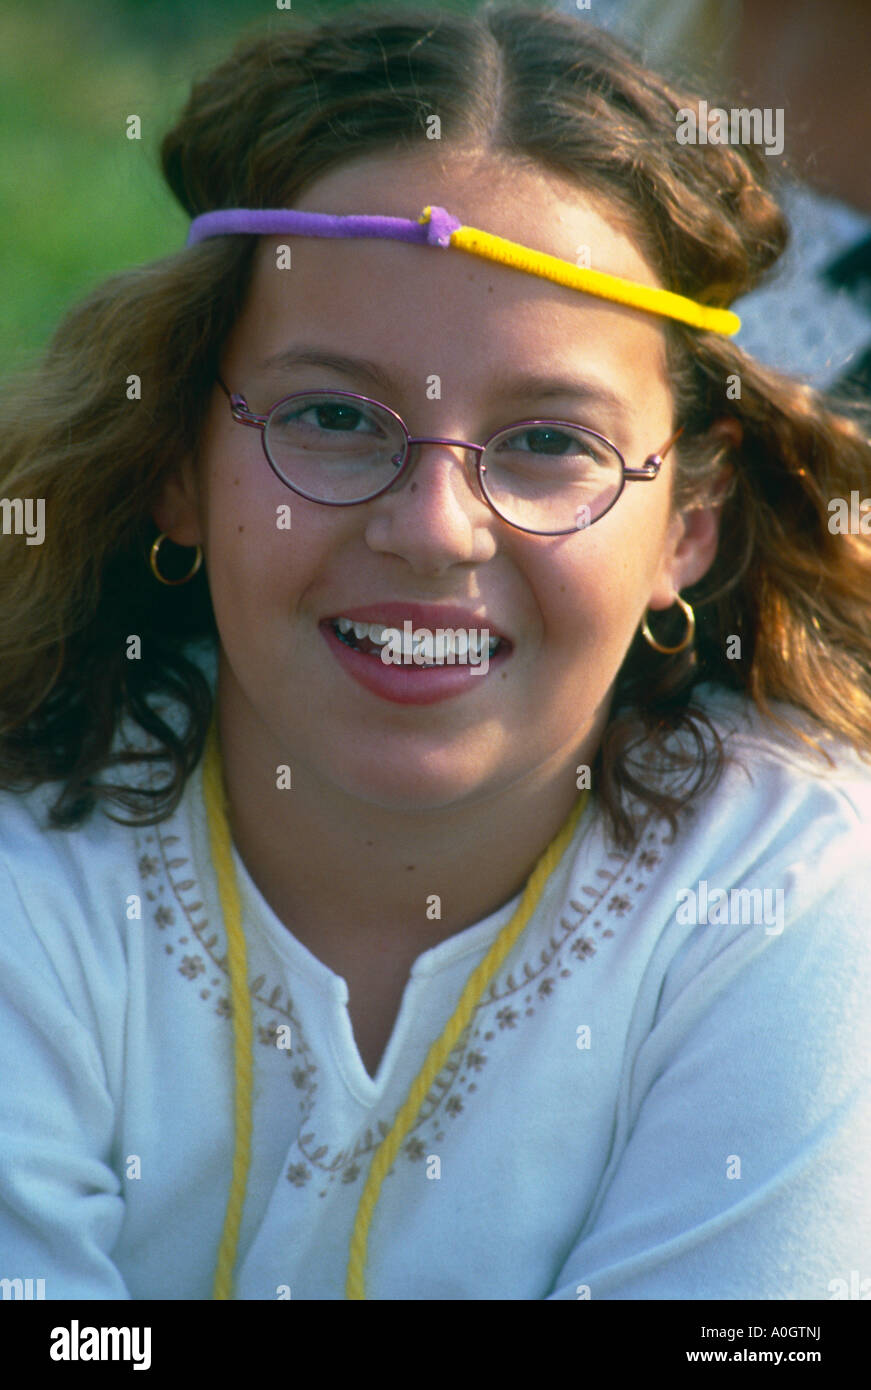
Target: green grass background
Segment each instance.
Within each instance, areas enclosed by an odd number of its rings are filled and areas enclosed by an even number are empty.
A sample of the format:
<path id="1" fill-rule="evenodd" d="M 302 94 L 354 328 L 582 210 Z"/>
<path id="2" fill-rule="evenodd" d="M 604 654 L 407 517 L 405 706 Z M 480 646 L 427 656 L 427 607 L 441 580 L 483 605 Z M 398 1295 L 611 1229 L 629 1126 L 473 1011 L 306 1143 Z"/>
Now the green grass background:
<path id="1" fill-rule="evenodd" d="M 113 272 L 166 255 L 183 244 L 188 223 L 161 180 L 157 154 L 160 140 L 186 99 L 192 80 L 222 58 L 246 29 L 280 26 L 287 16 L 268 0 L 139 0 L 36 3 L 32 0 L 2 0 L 0 7 L 0 377 L 36 359 L 65 309 Z M 323 15 L 357 6 L 353 0 L 293 0 L 293 15 Z M 134 114 L 141 118 L 142 139 L 127 139 L 127 116 Z M 442 9 L 474 10 L 477 0 L 450 0 Z"/>

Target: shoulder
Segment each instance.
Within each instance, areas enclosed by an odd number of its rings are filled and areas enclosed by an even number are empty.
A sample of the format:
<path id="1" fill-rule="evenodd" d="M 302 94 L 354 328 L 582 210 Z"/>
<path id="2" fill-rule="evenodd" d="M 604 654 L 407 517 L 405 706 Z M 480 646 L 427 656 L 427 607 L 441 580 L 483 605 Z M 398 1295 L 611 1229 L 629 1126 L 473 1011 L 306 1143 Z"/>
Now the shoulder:
<path id="1" fill-rule="evenodd" d="M 657 942 L 667 979 L 658 1006 L 666 1009 L 692 981 L 702 975 L 723 988 L 730 979 L 746 1001 L 749 986 L 736 984 L 748 968 L 767 991 L 769 1017 L 781 1009 L 786 1017 L 807 1016 L 823 1027 L 819 988 L 824 980 L 829 1010 L 839 1001 L 845 1017 L 854 1017 L 860 1001 L 870 998 L 867 907 L 871 892 L 871 767 L 851 746 L 830 735 L 789 706 L 772 706 L 778 718 L 817 742 L 827 759 L 759 713 L 747 698 L 715 688 L 700 689 L 700 703 L 722 739 L 728 760 L 721 779 L 709 794 L 690 807 L 663 858 L 658 885 L 662 930 Z"/>
<path id="2" fill-rule="evenodd" d="M 727 806 L 750 813 L 755 806 L 766 816 L 772 834 L 779 819 L 790 816 L 794 830 L 826 810 L 848 830 L 871 825 L 871 760 L 796 708 L 780 702 L 771 702 L 771 716 L 764 715 L 747 695 L 710 684 L 697 687 L 692 704 L 706 715 L 722 742 L 727 761 L 723 777 L 708 798 L 702 798 L 694 819 L 714 832 Z"/>
<path id="3" fill-rule="evenodd" d="M 34 979 L 62 993 L 75 1009 L 89 1008 L 95 994 L 103 992 L 107 1004 L 114 992 L 124 993 L 133 922 L 142 919 L 150 883 L 145 827 L 126 823 L 132 813 L 113 805 L 98 805 L 82 823 L 70 829 L 52 828 L 49 813 L 61 790 L 60 782 L 48 782 L 26 793 L 0 791 L 0 962 L 16 961 Z M 111 780 L 128 785 L 159 785 L 163 778 L 147 763 L 127 763 L 109 770 Z M 186 812 L 196 779 L 190 776 L 175 814 L 161 823 L 164 828 Z M 116 747 L 146 746 L 142 737 L 134 738 L 125 730 L 116 741 Z"/>
<path id="4" fill-rule="evenodd" d="M 114 824 L 97 811 L 80 827 L 66 831 L 46 828 L 48 806 L 58 786 L 47 784 L 26 795 L 3 793 L 0 797 L 0 898 L 4 902 L 0 929 L 0 969 L 6 982 L 18 979 L 15 1003 L 24 1008 L 23 989 L 31 1011 L 47 1007 L 51 999 L 72 1009 L 78 1018 L 91 1017 L 98 997 L 123 1002 L 127 969 L 125 930 L 128 900 L 139 891 L 134 830 Z"/>
<path id="5" fill-rule="evenodd" d="M 676 863 L 688 884 L 701 876 L 728 889 L 745 881 L 782 891 L 794 917 L 835 892 L 868 878 L 871 828 L 871 763 L 849 744 L 828 732 L 799 710 L 779 702 L 771 706 L 772 719 L 762 714 L 747 697 L 710 686 L 700 688 L 698 701 L 721 738 L 727 760 L 723 775 L 711 792 L 689 808 L 683 834 L 676 837 Z"/>
<path id="6" fill-rule="evenodd" d="M 5 881 L 4 896 L 17 903 L 20 918 L 29 918 L 39 930 L 62 929 L 74 920 L 97 932 L 106 920 L 114 920 L 120 904 L 122 919 L 126 897 L 138 890 L 138 861 L 142 854 L 143 834 L 138 826 L 124 823 L 131 814 L 114 806 L 98 806 L 81 825 L 65 830 L 51 828 L 49 813 L 63 786 L 54 780 L 25 793 L 0 791 L 0 873 Z M 154 787 L 162 784 L 163 771 L 149 762 L 129 761 L 107 770 L 103 779 L 129 786 Z M 159 743 L 131 720 L 122 720 L 113 738 L 114 753 L 159 752 Z M 214 678 L 214 656 L 207 644 L 191 644 L 185 649 L 211 682 Z M 159 713 L 181 732 L 180 713 L 172 700 L 160 703 Z M 193 793 L 194 776 L 189 776 L 180 805 L 185 806 Z"/>
<path id="7" fill-rule="evenodd" d="M 640 838 L 633 857 L 656 861 L 658 876 L 686 886 L 703 877 L 728 887 L 750 874 L 778 880 L 802 878 L 819 893 L 840 869 L 858 869 L 859 846 L 865 845 L 864 862 L 871 833 L 871 761 L 792 706 L 773 702 L 769 718 L 745 694 L 706 683 L 694 689 L 690 708 L 694 729 L 685 726 L 671 735 L 657 766 L 648 769 L 672 795 L 683 796 L 674 830 L 660 814 L 631 800 L 631 810 L 638 819 Z M 710 769 L 714 764 L 714 740 L 719 741 L 723 756 L 721 773 L 697 790 L 703 749 Z"/>
<path id="8" fill-rule="evenodd" d="M 775 705 L 771 710 L 788 729 L 763 716 L 746 696 L 714 686 L 699 686 L 692 704 L 704 713 L 722 743 L 726 763 L 714 786 L 687 799 L 679 811 L 676 829 L 655 811 L 645 811 L 636 848 L 630 852 L 603 851 L 599 816 L 580 824 L 566 895 L 570 905 L 600 904 L 591 924 L 615 929 L 648 971 L 653 1012 L 663 1009 L 699 976 L 718 987 L 745 968 L 758 972 L 765 957 L 772 989 L 794 993 L 797 979 L 813 995 L 813 969 L 835 970 L 842 994 L 867 988 L 856 965 L 858 955 L 867 960 L 867 904 L 871 896 L 871 766 L 851 746 L 825 732 L 791 706 Z M 688 757 L 689 772 L 699 759 L 698 742 L 686 731 L 673 736 Z M 800 732 L 819 743 L 819 754 L 801 740 Z"/>

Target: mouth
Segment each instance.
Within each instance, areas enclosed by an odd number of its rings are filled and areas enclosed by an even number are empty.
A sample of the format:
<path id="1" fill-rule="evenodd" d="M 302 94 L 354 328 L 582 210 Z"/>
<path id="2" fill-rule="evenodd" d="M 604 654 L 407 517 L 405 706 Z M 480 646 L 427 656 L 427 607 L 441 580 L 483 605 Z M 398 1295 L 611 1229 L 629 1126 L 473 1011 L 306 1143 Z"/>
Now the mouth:
<path id="1" fill-rule="evenodd" d="M 383 611 L 375 606 L 363 610 L 370 622 L 340 614 L 320 620 L 318 627 L 340 670 L 369 694 L 396 706 L 419 707 L 435 705 L 465 696 L 474 700 L 487 684 L 492 692 L 494 675 L 502 673 L 513 649 L 512 641 L 500 635 L 490 638 L 489 629 L 464 625 L 476 620 L 470 612 L 460 613 L 461 622 L 449 627 L 449 612 L 418 614 L 418 618 L 427 617 L 426 624 L 407 617 L 402 604 L 385 604 Z"/>
<path id="2" fill-rule="evenodd" d="M 507 639 L 490 635 L 487 629 L 428 628 L 416 624 L 415 633 L 426 633 L 431 640 L 432 659 L 425 659 L 416 664 L 420 667 L 452 665 L 458 660 L 478 661 L 493 658 L 497 652 L 507 652 L 511 645 Z M 392 640 L 395 645 L 397 632 L 402 643 L 402 650 L 407 659 L 411 659 L 413 650 L 402 630 L 394 625 L 361 622 L 338 616 L 325 622 L 342 644 L 364 655 L 381 660 L 385 646 Z"/>

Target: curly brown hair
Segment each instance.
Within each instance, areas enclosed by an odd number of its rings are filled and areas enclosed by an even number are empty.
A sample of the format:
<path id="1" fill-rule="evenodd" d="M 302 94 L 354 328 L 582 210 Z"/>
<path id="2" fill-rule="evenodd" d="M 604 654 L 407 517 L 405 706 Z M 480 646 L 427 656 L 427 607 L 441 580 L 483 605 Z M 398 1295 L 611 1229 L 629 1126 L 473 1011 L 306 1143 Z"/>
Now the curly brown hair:
<path id="1" fill-rule="evenodd" d="M 154 824 L 173 812 L 202 753 L 213 702 L 211 687 L 186 646 L 194 637 L 219 642 L 204 568 L 186 588 L 157 586 L 146 559 L 157 529 L 150 515 L 166 481 L 196 447 L 225 341 L 246 297 L 256 238 L 230 235 L 109 279 L 63 319 L 38 367 L 10 385 L 0 414 L 0 476 L 8 496 L 44 498 L 49 523 L 42 546 L 0 546 L 4 607 L 0 620 L 0 786 L 17 791 L 58 780 L 49 823 L 67 829 L 83 822 L 100 802 L 132 813 L 129 823 Z M 766 159 L 753 146 L 681 145 L 675 140 L 676 112 L 700 100 L 648 71 L 625 47 L 579 18 L 534 7 L 488 4 L 472 15 L 399 5 L 368 7 L 311 23 L 287 13 L 279 31 L 244 38 L 234 53 L 195 85 L 181 117 L 162 142 L 162 172 L 189 216 L 217 208 L 288 206 L 313 179 L 352 157 L 416 145 L 426 139 L 426 118 L 438 111 L 446 142 L 529 159 L 610 200 L 665 286 L 704 303 L 726 305 L 755 286 L 784 248 L 788 228 L 767 186 Z M 783 701 L 866 754 L 871 753 L 871 547 L 868 536 L 830 533 L 827 501 L 869 486 L 871 446 L 858 421 L 808 387 L 762 366 L 719 336 L 669 323 L 666 328 L 680 438 L 673 505 L 701 504 L 725 459 L 735 469 L 715 562 L 704 579 L 685 593 L 699 616 L 694 649 L 663 657 L 636 636 L 619 672 L 612 714 L 593 769 L 597 794 L 617 844 L 635 842 L 641 805 L 669 817 L 717 779 L 725 762 L 724 746 L 692 691 L 703 680 L 743 691 L 771 718 L 770 701 Z M 109 769 L 136 759 L 112 746 L 124 715 L 153 735 L 159 748 L 138 758 L 169 763 L 169 781 L 151 791 L 105 778 Z M 713 448 L 707 431 L 725 413 L 741 423 L 743 442 Z M 180 729 L 163 717 L 153 697 L 176 699 L 185 716 Z M 142 399 L 132 405 L 125 382 L 132 371 L 142 379 Z M 142 658 L 127 660 L 129 634 L 141 636 Z M 725 643 L 738 634 L 743 659 L 730 660 Z M 741 399 L 726 398 L 736 373 Z"/>

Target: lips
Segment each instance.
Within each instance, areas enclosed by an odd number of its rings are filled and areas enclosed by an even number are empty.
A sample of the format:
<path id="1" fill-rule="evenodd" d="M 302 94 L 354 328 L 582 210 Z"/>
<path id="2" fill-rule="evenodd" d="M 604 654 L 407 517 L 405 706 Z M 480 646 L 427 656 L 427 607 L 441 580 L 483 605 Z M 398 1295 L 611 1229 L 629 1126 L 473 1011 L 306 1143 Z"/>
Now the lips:
<path id="1" fill-rule="evenodd" d="M 426 664 L 422 665 L 386 664 L 373 655 L 367 655 L 341 641 L 336 626 L 331 620 L 322 620 L 318 626 L 327 646 L 346 675 L 370 694 L 398 706 L 429 706 L 465 696 L 474 699 L 496 672 L 501 671 L 512 658 L 508 642 L 500 642 L 494 655 L 488 661 L 477 664 Z M 357 618 L 362 623 L 373 619 Z"/>

